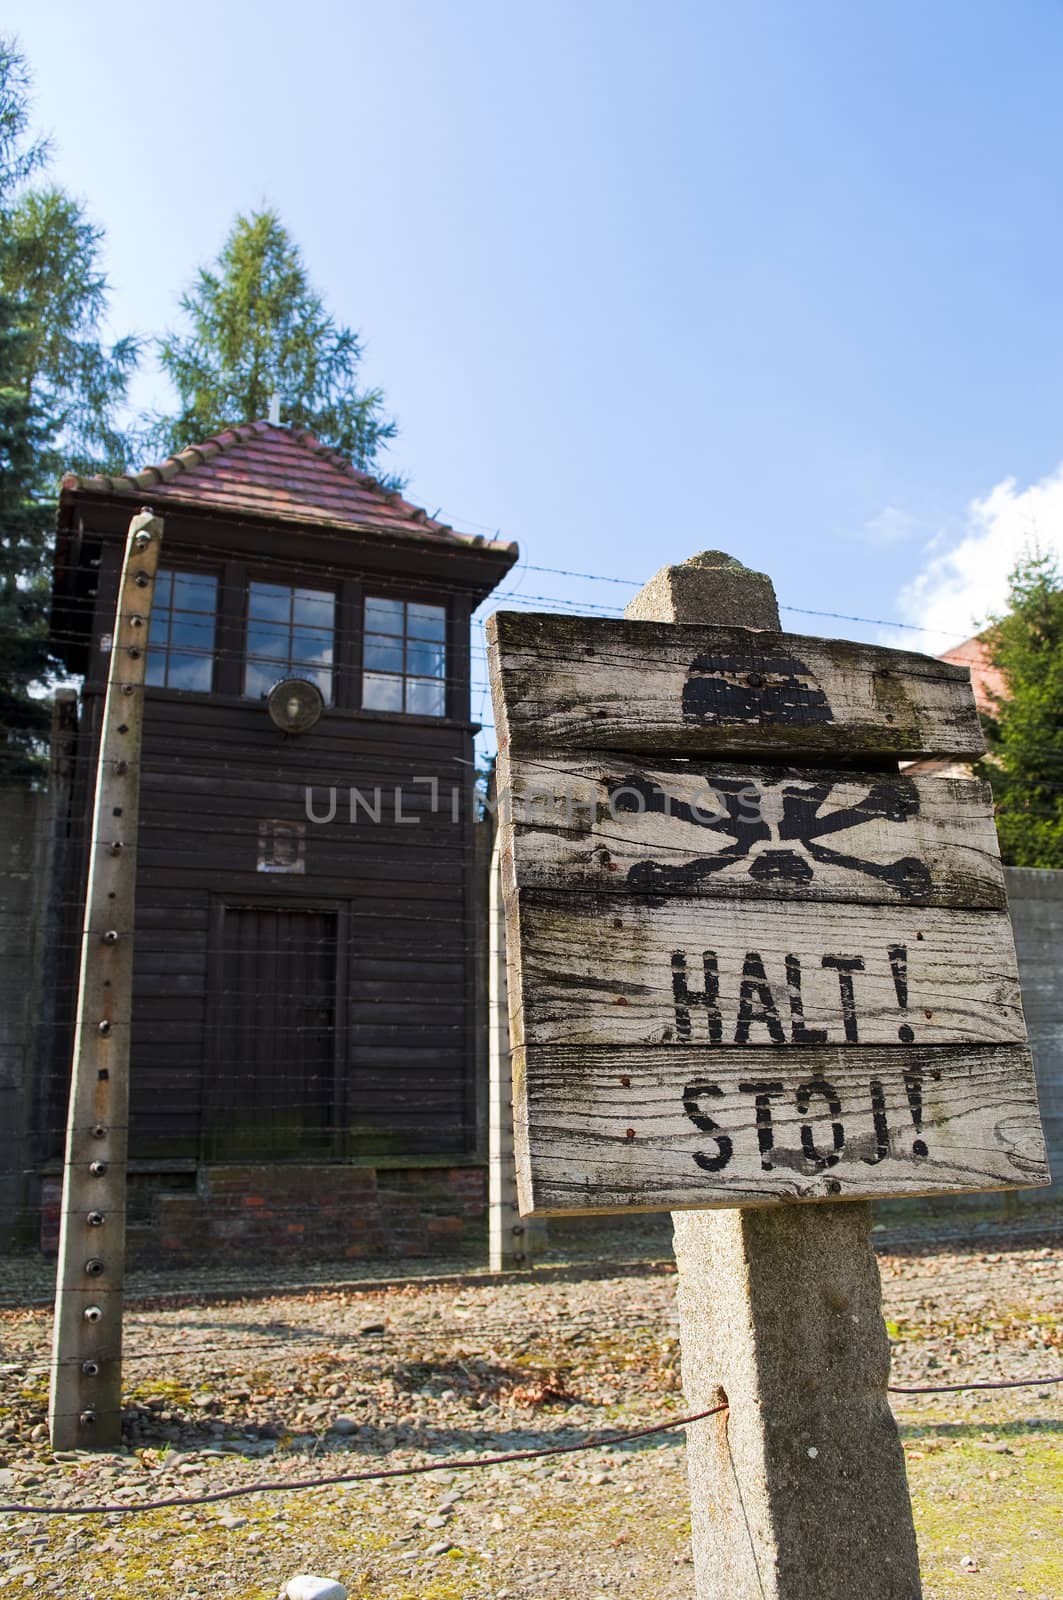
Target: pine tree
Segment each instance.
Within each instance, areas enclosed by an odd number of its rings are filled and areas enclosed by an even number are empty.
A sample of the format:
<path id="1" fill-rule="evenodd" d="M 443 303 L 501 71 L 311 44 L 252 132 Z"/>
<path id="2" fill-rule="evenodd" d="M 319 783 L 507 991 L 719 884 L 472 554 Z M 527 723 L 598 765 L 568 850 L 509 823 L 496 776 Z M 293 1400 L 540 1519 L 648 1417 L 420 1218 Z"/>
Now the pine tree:
<path id="1" fill-rule="evenodd" d="M 50 661 L 46 623 L 48 586 L 41 562 L 41 550 L 54 524 L 55 507 L 40 494 L 43 464 L 49 457 L 52 426 L 28 397 L 23 380 L 27 340 L 13 296 L 0 291 L 0 551 L 0 786 L 31 781 L 44 767 L 50 716 L 47 702 L 30 690 L 47 672 Z"/>
<path id="2" fill-rule="evenodd" d="M 1006 678 L 1007 693 L 997 698 L 992 715 L 984 719 L 989 753 L 979 771 L 992 785 L 1002 857 L 1008 865 L 1063 869 L 1063 580 L 1052 556 L 1036 552 L 1020 561 L 1009 579 L 1009 611 L 994 621 L 984 637 L 991 660 Z"/>
<path id="3" fill-rule="evenodd" d="M 23 346 L 23 383 L 37 405 L 53 418 L 64 470 L 79 472 L 122 470 L 130 454 L 130 438 L 116 423 L 139 352 L 139 340 L 128 335 L 109 347 L 100 342 L 99 329 L 107 314 L 108 286 L 101 264 L 104 230 L 88 220 L 81 204 L 55 187 L 24 191 L 4 219 L 5 258 L 2 281 L 17 301 L 26 335 Z"/>
<path id="4" fill-rule="evenodd" d="M 381 391 L 358 387 L 361 342 L 351 329 L 337 324 L 311 285 L 300 250 L 273 210 L 238 216 L 213 267 L 203 267 L 180 303 L 188 325 L 186 333 L 171 332 L 159 343 L 160 362 L 177 390 L 180 406 L 176 416 L 156 418 L 158 442 L 170 451 L 201 441 L 227 425 L 266 417 L 274 392 L 280 395 L 285 422 L 307 429 L 365 469 L 374 468 L 379 454 L 396 432 L 396 424 L 383 415 Z"/>
<path id="5" fill-rule="evenodd" d="M 15 41 L 0 35 L 0 679 L 0 783 L 27 780 L 44 769 L 49 711 L 43 695 L 56 664 L 48 648 L 47 615 L 56 490 L 61 470 L 115 470 L 125 464 L 129 444 L 115 421 L 138 352 L 135 339 L 123 339 L 110 349 L 101 342 L 99 328 L 106 311 L 107 285 L 100 266 L 102 232 L 88 221 L 80 205 L 54 187 L 28 187 L 49 158 L 47 142 L 30 140 L 28 129 L 29 72 Z"/>

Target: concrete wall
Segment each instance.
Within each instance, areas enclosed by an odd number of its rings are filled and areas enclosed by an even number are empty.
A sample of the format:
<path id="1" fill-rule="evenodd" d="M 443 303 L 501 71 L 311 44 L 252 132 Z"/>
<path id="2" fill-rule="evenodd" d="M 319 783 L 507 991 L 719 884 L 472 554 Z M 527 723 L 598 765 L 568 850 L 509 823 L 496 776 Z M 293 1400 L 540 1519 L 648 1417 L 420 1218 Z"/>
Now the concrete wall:
<path id="1" fill-rule="evenodd" d="M 0 1240 L 4 1239 L 16 1223 L 22 1200 L 25 1173 L 33 1154 L 28 1141 L 33 1095 L 36 1025 L 37 974 L 40 958 L 39 938 L 44 922 L 51 807 L 49 794 L 18 789 L 0 790 Z"/>
<path id="2" fill-rule="evenodd" d="M 47 789 L 32 791 L 22 788 L 0 789 L 0 1245 L 34 1236 L 38 1198 L 36 1141 L 39 1097 L 54 1024 L 53 1003 L 59 971 L 56 946 L 60 935 L 57 866 L 64 858 L 78 714 L 77 691 L 60 687 L 54 695 Z"/>
<path id="3" fill-rule="evenodd" d="M 1054 1182 L 1052 1195 L 1063 1195 L 1063 871 L 1008 867 L 1006 873 L 1011 916 L 1015 935 L 1024 1008 L 1035 1060 L 1040 1103 Z M 1024 1191 L 1030 1201 L 1048 1198 L 1049 1190 Z"/>

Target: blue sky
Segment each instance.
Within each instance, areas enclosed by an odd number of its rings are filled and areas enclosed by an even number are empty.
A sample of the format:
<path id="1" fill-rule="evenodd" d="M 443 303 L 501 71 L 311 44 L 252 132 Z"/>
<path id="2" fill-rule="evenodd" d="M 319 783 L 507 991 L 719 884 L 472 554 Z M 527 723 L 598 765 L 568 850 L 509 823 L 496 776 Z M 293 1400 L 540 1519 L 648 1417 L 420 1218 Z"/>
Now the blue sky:
<path id="1" fill-rule="evenodd" d="M 325 3 L 303 9 L 262 0 L 191 12 L 147 3 L 8 0 L 4 26 L 18 34 L 36 72 L 36 120 L 56 138 L 54 173 L 107 229 L 115 331 L 164 328 L 195 266 L 215 253 L 236 210 L 270 202 L 281 211 L 333 313 L 364 333 L 367 380 L 383 385 L 403 431 L 393 456 L 415 499 L 466 527 L 518 539 L 529 564 L 643 580 L 664 562 L 716 546 L 772 573 L 783 604 L 929 625 L 939 632 L 905 635 L 783 612 L 787 626 L 947 648 L 1002 598 L 1005 571 L 1029 538 L 1063 548 L 1063 95 L 1063 10 L 1056 3 L 700 3 L 487 4 L 469 0 Z M 609 606 L 631 591 L 526 571 L 521 591 Z M 140 397 L 157 399 L 159 379 L 146 375 Z"/>

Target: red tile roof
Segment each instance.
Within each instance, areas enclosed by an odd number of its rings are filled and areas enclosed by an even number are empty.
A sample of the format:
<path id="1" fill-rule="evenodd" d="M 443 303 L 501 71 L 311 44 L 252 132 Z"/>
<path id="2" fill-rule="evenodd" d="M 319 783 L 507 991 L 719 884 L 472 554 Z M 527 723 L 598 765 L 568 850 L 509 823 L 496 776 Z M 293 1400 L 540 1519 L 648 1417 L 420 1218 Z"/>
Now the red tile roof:
<path id="1" fill-rule="evenodd" d="M 982 637 L 976 635 L 942 654 L 940 659 L 953 663 L 966 666 L 970 669 L 974 697 L 979 711 L 993 716 L 996 711 L 996 699 L 1007 699 L 1007 684 L 1005 676 L 992 662 L 986 645 Z"/>
<path id="2" fill-rule="evenodd" d="M 200 445 L 188 447 L 160 464 L 135 473 L 113 476 L 63 477 L 62 490 L 146 498 L 161 505 L 178 504 L 307 525 L 375 531 L 404 538 L 456 544 L 515 555 L 517 544 L 458 533 L 354 467 L 343 455 L 322 445 L 311 434 L 262 420 L 226 429 Z"/>

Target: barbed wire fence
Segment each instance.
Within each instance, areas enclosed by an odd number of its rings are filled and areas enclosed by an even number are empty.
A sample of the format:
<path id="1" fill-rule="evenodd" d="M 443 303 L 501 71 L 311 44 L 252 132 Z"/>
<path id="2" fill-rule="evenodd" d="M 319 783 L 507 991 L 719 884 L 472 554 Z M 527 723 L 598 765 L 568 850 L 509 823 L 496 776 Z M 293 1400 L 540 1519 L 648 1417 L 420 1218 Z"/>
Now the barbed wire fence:
<path id="1" fill-rule="evenodd" d="M 134 1503 L 0 1498 L 0 1514 L 15 1517 L 111 1517 L 218 1504 L 250 1495 L 303 1492 L 341 1484 L 376 1483 L 440 1470 L 470 1471 L 613 1448 L 691 1427 L 727 1411 L 726 1404 L 628 1430 L 594 1430 L 594 1438 L 525 1450 L 433 1454 L 429 1461 L 317 1475 L 282 1476 L 193 1495 L 167 1495 Z M 428 1049 L 466 1038 L 467 1024 L 454 1016 L 454 1001 L 443 994 L 417 997 L 399 1023 L 391 1020 L 395 999 L 384 992 L 366 994 L 359 1002 L 377 1045 L 385 1049 L 399 1033 L 420 1035 Z M 211 1344 L 188 1339 L 174 1346 L 123 1352 L 123 1364 L 150 1367 L 153 1377 L 166 1378 L 169 1358 L 225 1361 L 253 1351 L 288 1361 L 330 1342 L 306 1332 Z M 235 847 L 250 836 L 225 796 L 225 783 L 245 780 L 251 772 L 280 778 L 284 771 L 259 754 L 237 754 L 229 741 L 206 741 L 198 748 L 211 762 L 219 783 L 211 829 L 215 841 Z M 321 1110 L 321 1095 L 302 1072 L 272 1073 L 269 1103 L 262 1104 L 259 1151 L 270 1151 L 272 1124 L 279 1149 Z M 438 917 L 412 895 L 399 916 L 411 953 L 426 971 L 452 972 L 484 954 L 482 938 L 454 938 L 438 949 Z M 458 846 L 442 832 L 446 824 L 424 799 L 417 825 L 441 836 L 418 841 L 422 865 L 421 887 L 430 893 L 453 886 L 455 875 L 472 870 L 472 842 Z M 35 1127 L 17 1135 L 24 1157 L 19 1174 L 27 1178 L 56 1177 L 61 1167 L 58 1145 L 65 1123 L 58 1100 L 46 1103 Z M 308 1195 L 293 1199 L 277 1194 L 269 1200 L 273 1224 L 297 1258 L 321 1258 L 322 1244 L 313 1231 L 321 1216 L 320 1204 Z M 1063 1382 L 1063 1375 L 1051 1370 L 1041 1375 L 930 1384 L 891 1384 L 897 1396 L 943 1395 L 1017 1389 L 1051 1390 Z M 140 966 L 170 973 L 177 993 L 188 986 L 187 941 L 170 942 L 164 934 L 138 935 Z M 76 991 L 75 966 L 80 937 L 69 931 L 53 943 L 51 954 L 63 975 L 53 988 L 58 1011 L 72 1007 Z M 151 822 L 151 833 L 165 838 L 168 860 L 192 864 L 200 854 L 180 816 L 163 813 Z M 172 1107 L 152 1104 L 149 1097 L 137 1104 L 128 1131 L 153 1149 L 164 1139 Z M 439 1145 L 439 1112 L 429 1107 L 403 1116 L 400 1133 L 412 1153 Z M 359 1131 L 355 1141 L 339 1126 L 325 1129 L 326 1153 L 348 1158 L 361 1139 L 366 1160 L 382 1158 L 371 1148 L 374 1136 L 386 1142 L 391 1130 Z M 620 608 L 567 601 L 559 597 L 502 592 L 491 604 L 618 613 Z M 178 1053 L 189 1045 L 182 1019 L 161 1004 L 149 1019 L 153 1035 Z M 784 606 L 784 612 L 934 635 L 915 625 Z M 233 982 L 214 987 L 212 1005 L 254 1004 L 257 986 Z M 424 1334 L 392 1332 L 386 1358 L 395 1363 L 425 1347 Z M 319 1035 L 321 1023 L 294 1018 L 281 1026 L 282 1042 L 293 1046 Z M 49 1370 L 47 1355 L 20 1361 L 8 1348 L 2 1361 L 20 1377 L 34 1378 Z M 354 910 L 347 934 L 371 943 L 377 905 Z M 637 587 L 636 581 L 527 565 L 517 570 Z M 37 1241 L 54 1220 L 54 1203 L 40 1198 L 28 1208 L 37 1225 Z M 198 1065 L 207 1080 L 227 1066 L 222 1050 L 199 1050 Z M 473 698 L 487 696 L 483 647 L 473 646 Z M 275 1020 L 248 1021 L 246 1037 L 276 1043 L 279 1029 Z M 67 835 L 68 847 L 76 849 L 88 843 L 85 820 L 74 818 Z M 261 1080 L 251 1070 L 229 1075 L 234 1090 L 259 1088 Z M 287 800 L 294 808 L 303 804 L 307 785 L 289 780 Z M 309 951 L 334 952 L 334 935 L 302 941 Z M 240 957 L 242 946 L 216 939 L 215 951 L 220 959 Z M 87 757 L 76 757 L 72 763 L 71 782 L 88 782 Z M 59 1036 L 70 1029 L 68 1020 L 56 1014 L 41 1025 Z M 387 813 L 374 828 L 377 847 L 389 833 Z M 75 897 L 59 904 L 60 914 L 76 913 L 80 904 Z M 178 919 L 193 908 L 178 897 L 171 907 Z M 151 1193 L 150 1156 L 139 1173 Z M 628 1330 L 643 1328 L 647 1319 L 632 1314 Z M 152 775 L 148 756 L 143 777 L 164 781 L 161 770 Z M 418 774 L 412 771 L 398 776 L 411 787 Z M 483 713 L 477 719 L 489 735 L 492 725 Z M 470 1152 L 456 1149 L 447 1153 L 456 1161 Z M 186 1159 L 190 1169 L 200 1160 L 199 1150 Z M 391 811 L 390 830 L 403 827 Z M 141 852 L 150 865 L 151 841 Z M 480 1327 L 482 1336 L 506 1330 Z M 42 1165 L 41 1147 L 52 1150 Z"/>

